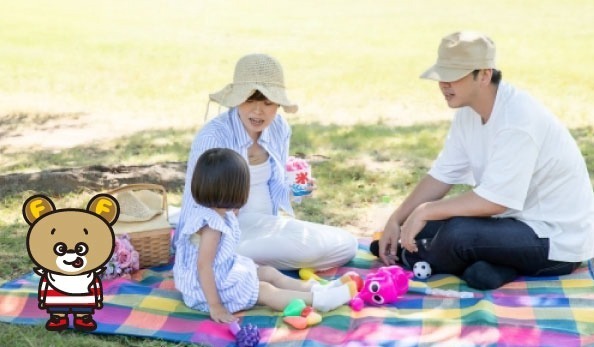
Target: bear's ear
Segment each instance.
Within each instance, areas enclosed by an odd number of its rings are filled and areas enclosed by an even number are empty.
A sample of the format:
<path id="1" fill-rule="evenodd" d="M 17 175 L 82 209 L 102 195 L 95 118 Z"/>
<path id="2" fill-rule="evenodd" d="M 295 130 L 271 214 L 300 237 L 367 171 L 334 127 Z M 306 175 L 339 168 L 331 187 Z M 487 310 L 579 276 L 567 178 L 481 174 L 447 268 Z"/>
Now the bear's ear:
<path id="1" fill-rule="evenodd" d="M 29 225 L 31 225 L 37 220 L 44 215 L 51 212 L 56 210 L 54 203 L 47 197 L 43 195 L 35 195 L 28 198 L 23 205 L 22 213 L 24 218 Z"/>
<path id="2" fill-rule="evenodd" d="M 108 194 L 98 194 L 92 198 L 89 202 L 87 206 L 87 210 L 102 217 L 106 220 L 109 225 L 114 225 L 117 220 L 119 216 L 120 211 L 119 204 L 116 199 L 112 196 Z"/>

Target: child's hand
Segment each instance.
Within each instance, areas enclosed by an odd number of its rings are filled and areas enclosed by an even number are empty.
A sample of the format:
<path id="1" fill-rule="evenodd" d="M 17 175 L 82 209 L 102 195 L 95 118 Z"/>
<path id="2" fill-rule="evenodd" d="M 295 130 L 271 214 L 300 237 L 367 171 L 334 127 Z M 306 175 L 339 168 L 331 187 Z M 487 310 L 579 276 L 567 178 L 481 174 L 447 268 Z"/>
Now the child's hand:
<path id="1" fill-rule="evenodd" d="M 217 306 L 212 306 L 209 308 L 210 314 L 211 319 L 216 322 L 221 323 L 230 323 L 237 320 L 238 319 L 231 314 L 230 314 L 226 308 L 222 305 L 215 305 Z"/>

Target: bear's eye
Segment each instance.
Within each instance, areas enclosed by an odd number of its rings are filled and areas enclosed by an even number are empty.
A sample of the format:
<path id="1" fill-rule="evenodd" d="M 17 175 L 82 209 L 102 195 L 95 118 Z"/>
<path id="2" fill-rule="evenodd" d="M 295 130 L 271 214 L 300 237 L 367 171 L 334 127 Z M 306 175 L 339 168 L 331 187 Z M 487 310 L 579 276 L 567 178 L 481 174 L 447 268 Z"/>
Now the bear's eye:
<path id="1" fill-rule="evenodd" d="M 369 290 L 373 293 L 377 293 L 381 287 L 381 285 L 376 281 L 372 281 L 369 286 Z"/>
<path id="2" fill-rule="evenodd" d="M 66 253 L 67 249 L 67 247 L 64 243 L 60 242 L 56 244 L 55 243 L 54 250 L 55 254 L 59 255 L 57 256 L 62 256 Z"/>
<path id="3" fill-rule="evenodd" d="M 85 255 L 88 251 L 88 246 L 84 243 L 80 242 L 82 243 L 77 243 L 75 247 L 75 253 L 80 256 L 81 256 Z"/>

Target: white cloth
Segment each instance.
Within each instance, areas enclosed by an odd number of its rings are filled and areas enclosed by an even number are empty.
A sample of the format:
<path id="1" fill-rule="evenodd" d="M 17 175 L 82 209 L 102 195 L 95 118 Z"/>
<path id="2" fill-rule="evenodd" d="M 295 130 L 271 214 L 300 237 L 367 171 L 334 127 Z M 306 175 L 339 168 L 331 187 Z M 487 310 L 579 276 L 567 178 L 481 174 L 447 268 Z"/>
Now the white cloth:
<path id="1" fill-rule="evenodd" d="M 269 191 L 268 182 L 271 177 L 271 164 L 267 159 L 264 163 L 256 165 L 249 165 L 250 175 L 250 190 L 247 203 L 240 209 L 241 213 L 252 213 L 250 212 L 262 213 L 272 215 L 273 213 L 273 206 Z"/>
<path id="2" fill-rule="evenodd" d="M 511 217 L 522 221 L 531 226 L 539 237 L 550 239 L 549 260 L 580 262 L 594 257 L 594 196 L 585 162 L 575 141 L 567 130 L 555 116 L 528 94 L 502 82 L 499 86 L 492 113 L 487 123 L 483 125 L 480 117 L 470 106 L 459 109 L 452 124 L 444 147 L 428 173 L 437 180 L 450 184 L 467 184 L 475 186 L 474 192 L 485 199 L 507 207 L 507 212 L 494 217 Z"/>
<path id="3" fill-rule="evenodd" d="M 304 268 L 313 268 L 319 270 L 326 269 L 343 265 L 355 256 L 358 245 L 355 237 L 347 231 L 339 228 L 300 220 L 291 217 L 277 216 L 259 213 L 239 213 L 239 225 L 242 232 L 241 241 L 236 252 L 254 260 L 259 265 L 269 265 L 281 270 L 286 270 Z"/>

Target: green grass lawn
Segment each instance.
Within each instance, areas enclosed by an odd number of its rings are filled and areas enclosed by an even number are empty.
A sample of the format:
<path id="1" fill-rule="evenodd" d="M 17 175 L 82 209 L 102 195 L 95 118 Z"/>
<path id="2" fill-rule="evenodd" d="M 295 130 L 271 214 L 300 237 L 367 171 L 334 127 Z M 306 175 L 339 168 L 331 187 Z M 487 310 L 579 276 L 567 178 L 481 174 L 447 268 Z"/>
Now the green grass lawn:
<path id="1" fill-rule="evenodd" d="M 314 199 L 307 199 L 296 208 L 299 218 L 342 226 L 355 231 L 382 225 L 383 221 L 368 213 L 388 198 L 392 207 L 405 196 L 428 169 L 441 146 L 453 111 L 447 108 L 434 83 L 418 79 L 419 75 L 434 62 L 440 37 L 462 28 L 484 31 L 494 39 L 498 48 L 498 64 L 506 80 L 530 91 L 555 112 L 576 137 L 594 178 L 594 82 L 594 29 L 592 25 L 593 1 L 440 1 L 272 1 L 72 1 L 0 1 L 1 22 L 0 37 L 0 174 L 99 164 L 147 164 L 168 161 L 185 161 L 193 134 L 202 126 L 209 95 L 231 81 L 235 61 L 244 54 L 261 51 L 277 57 L 283 65 L 289 97 L 300 105 L 299 113 L 286 116 L 293 126 L 292 153 L 302 152 L 311 158 L 319 188 Z M 27 227 L 21 216 L 21 204 L 32 193 L 32 189 L 0 198 L 0 283 L 17 277 L 31 270 L 24 243 Z M 49 334 L 41 327 L 23 327 L 0 324 L 0 342 L 12 346 L 182 346 L 157 340 L 75 333 Z M 55 197 L 56 207 L 82 207 L 94 192 L 83 189 L 67 196 Z M 208 117 L 215 116 L 220 107 L 210 103 Z M 171 191 L 169 201 L 179 203 L 179 191 Z"/>

